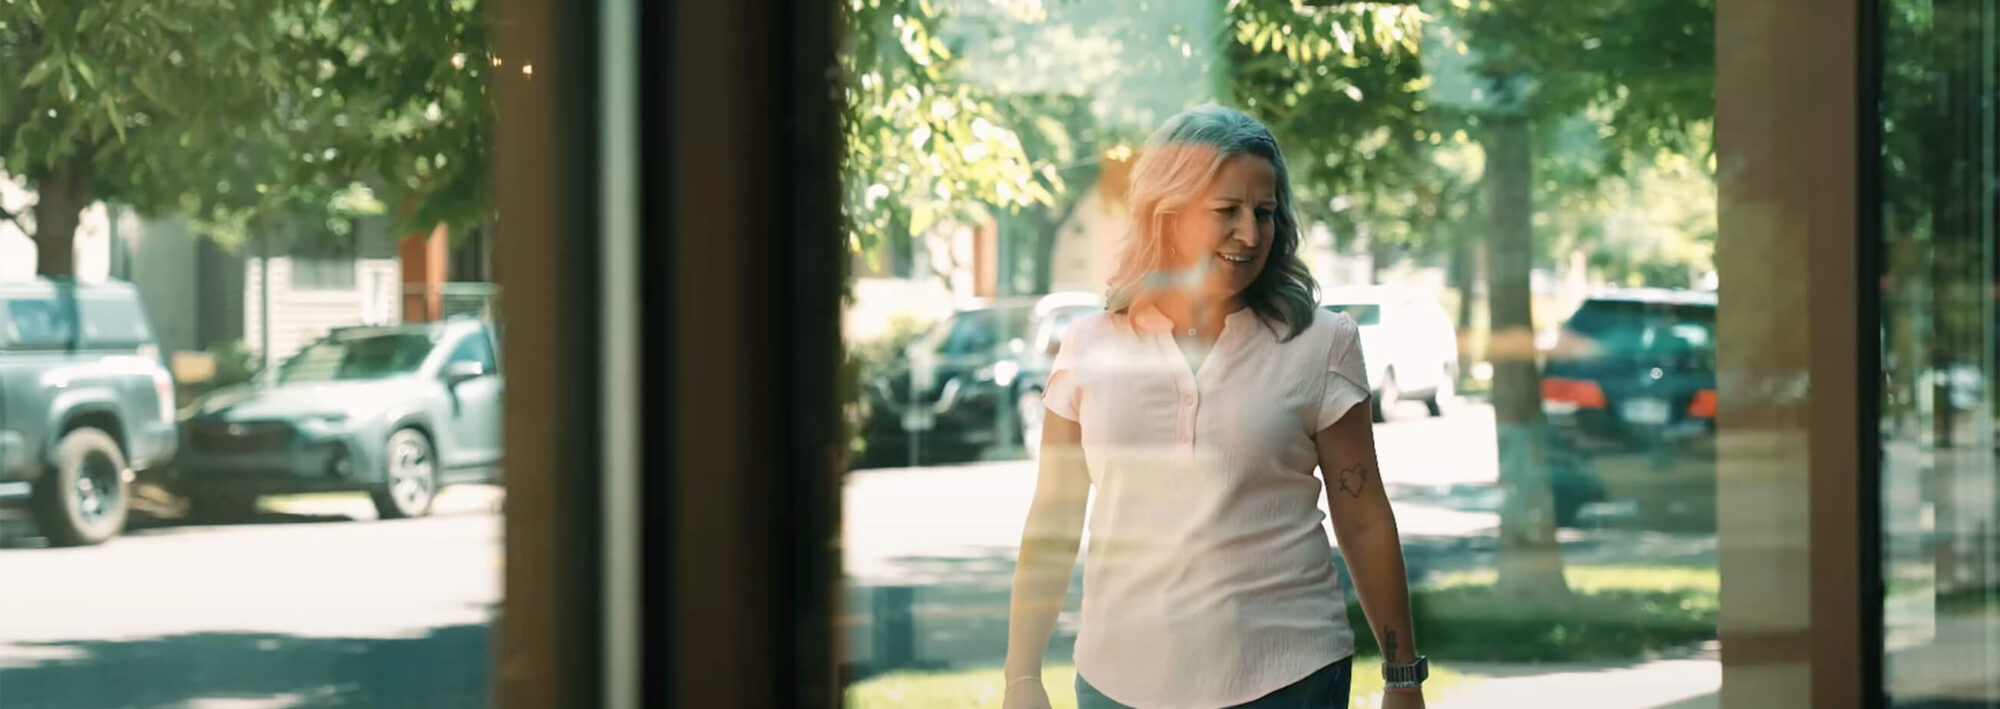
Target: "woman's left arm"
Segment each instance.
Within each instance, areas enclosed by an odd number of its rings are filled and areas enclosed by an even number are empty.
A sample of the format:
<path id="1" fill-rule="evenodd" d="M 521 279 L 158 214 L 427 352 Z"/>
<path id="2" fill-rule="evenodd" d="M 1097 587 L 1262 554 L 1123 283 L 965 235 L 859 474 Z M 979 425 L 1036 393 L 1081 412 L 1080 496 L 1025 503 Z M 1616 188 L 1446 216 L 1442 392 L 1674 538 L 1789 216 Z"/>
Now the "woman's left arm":
<path id="1" fill-rule="evenodd" d="M 1367 405 L 1353 406 L 1333 424 L 1314 436 L 1325 485 L 1333 529 L 1366 617 L 1384 654 L 1385 663 L 1402 664 L 1414 663 L 1419 655 L 1412 626 L 1407 575 L 1396 522 L 1377 464 L 1370 409 Z M 1420 693 L 1413 701 L 1400 701 L 1383 706 L 1422 707 Z M 1392 692 L 1384 699 L 1405 693 Z"/>

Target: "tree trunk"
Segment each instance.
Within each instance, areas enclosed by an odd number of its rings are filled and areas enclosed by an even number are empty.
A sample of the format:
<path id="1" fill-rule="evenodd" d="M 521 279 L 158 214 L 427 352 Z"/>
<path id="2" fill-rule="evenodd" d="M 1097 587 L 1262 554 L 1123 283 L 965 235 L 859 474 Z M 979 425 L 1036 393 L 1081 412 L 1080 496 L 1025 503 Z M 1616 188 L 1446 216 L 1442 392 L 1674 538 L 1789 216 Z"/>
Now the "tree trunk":
<path id="1" fill-rule="evenodd" d="M 1494 365 L 1494 402 L 1501 485 L 1505 496 L 1501 512 L 1498 593 L 1517 599 L 1560 600 L 1568 595 L 1556 533 L 1553 498 L 1543 448 L 1539 374 L 1533 342 L 1531 284 L 1531 190 L 1532 178 L 1530 130 L 1525 117 L 1495 117 L 1486 148 L 1488 158 L 1484 180 L 1488 191 L 1491 244 L 1487 254 L 1491 327 L 1488 354 Z"/>
<path id="2" fill-rule="evenodd" d="M 1393 247 L 1389 244 L 1377 239 L 1372 233 L 1368 235 L 1368 246 L 1370 258 L 1370 283 L 1379 284 L 1384 283 L 1384 274 L 1393 264 Z"/>
<path id="3" fill-rule="evenodd" d="M 1477 302 L 1477 283 L 1478 277 L 1474 251 L 1476 247 L 1475 240 L 1466 234 L 1466 230 L 1455 230 L 1450 262 L 1451 287 L 1458 291 L 1459 301 L 1456 316 L 1456 330 L 1458 334 L 1458 363 L 1457 374 L 1461 380 L 1459 390 L 1463 390 L 1462 382 L 1472 367 L 1472 352 L 1467 339 L 1473 331 L 1475 323 L 1474 313 Z"/>
<path id="4" fill-rule="evenodd" d="M 1063 180 L 1073 187 L 1066 200 L 1053 207 L 1042 207 L 1031 211 L 1038 217 L 1033 254 L 1034 281 L 1035 293 L 1048 294 L 1053 286 L 1054 255 L 1061 238 L 1061 230 L 1082 204 L 1089 192 L 1083 186 L 1096 182 L 1102 168 L 1095 162 L 1063 172 Z"/>
<path id="5" fill-rule="evenodd" d="M 34 207 L 36 228 L 34 236 L 37 246 L 37 274 L 44 276 L 69 277 L 75 275 L 76 267 L 75 237 L 80 221 L 80 213 L 90 200 L 87 177 L 82 158 L 72 158 L 56 166 L 51 174 L 36 185 L 38 200 Z"/>
<path id="6" fill-rule="evenodd" d="M 1039 218 L 1034 220 L 1036 232 L 1032 255 L 1033 281 L 1033 292 L 1040 294 L 1045 294 L 1051 291 L 1053 283 L 1052 279 L 1054 266 L 1053 259 L 1063 223 L 1063 218 L 1054 218 L 1051 213 L 1054 210 L 1035 210 Z M 1071 208 L 1064 210 L 1065 215 L 1074 209 Z"/>

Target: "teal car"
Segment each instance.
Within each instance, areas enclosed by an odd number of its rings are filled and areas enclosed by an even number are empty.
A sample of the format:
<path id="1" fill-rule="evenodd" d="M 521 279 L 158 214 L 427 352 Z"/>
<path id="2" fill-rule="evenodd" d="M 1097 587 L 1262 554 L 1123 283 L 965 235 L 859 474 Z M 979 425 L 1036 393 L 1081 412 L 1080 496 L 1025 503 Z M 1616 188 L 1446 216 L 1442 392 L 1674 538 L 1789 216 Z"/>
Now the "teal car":
<path id="1" fill-rule="evenodd" d="M 252 383 L 211 393 L 196 401 L 181 417 L 181 454 L 168 485 L 189 500 L 194 516 L 210 519 L 242 518 L 252 513 L 260 496 L 314 492 L 369 492 L 381 519 L 427 516 L 438 491 L 451 484 L 496 482 L 500 475 L 503 380 L 492 326 L 473 320 L 457 320 L 430 324 L 341 329 L 329 334 Z"/>

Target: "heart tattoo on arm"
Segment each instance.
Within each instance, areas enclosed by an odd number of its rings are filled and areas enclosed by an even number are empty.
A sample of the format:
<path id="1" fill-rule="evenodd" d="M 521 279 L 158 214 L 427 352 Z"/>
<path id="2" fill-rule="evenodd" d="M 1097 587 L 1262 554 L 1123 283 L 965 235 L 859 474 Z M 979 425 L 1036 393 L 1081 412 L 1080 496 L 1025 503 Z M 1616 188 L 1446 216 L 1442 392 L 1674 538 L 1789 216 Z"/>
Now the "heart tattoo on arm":
<path id="1" fill-rule="evenodd" d="M 1365 464 L 1357 464 L 1339 472 L 1337 479 L 1338 488 L 1342 491 L 1357 499 L 1362 495 L 1367 477 L 1367 469 Z"/>

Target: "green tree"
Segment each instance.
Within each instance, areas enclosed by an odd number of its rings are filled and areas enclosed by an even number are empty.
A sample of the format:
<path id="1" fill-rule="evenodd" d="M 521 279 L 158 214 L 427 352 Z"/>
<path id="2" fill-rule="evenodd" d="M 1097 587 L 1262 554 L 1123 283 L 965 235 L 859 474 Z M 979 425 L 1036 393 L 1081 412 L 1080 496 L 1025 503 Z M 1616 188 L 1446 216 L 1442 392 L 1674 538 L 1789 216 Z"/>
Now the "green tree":
<path id="1" fill-rule="evenodd" d="M 1519 596 L 1565 596 L 1540 431 L 1539 376 L 1531 343 L 1533 323 L 1529 285 L 1534 252 L 1536 137 L 1581 114 L 1599 126 L 1600 160 L 1580 179 L 1621 174 L 1632 164 L 1666 152 L 1702 156 L 1713 154 L 1703 127 L 1712 123 L 1714 107 L 1714 10 L 1712 0 L 1623 0 L 1582 4 L 1549 0 L 1453 0 L 1440 11 L 1478 53 L 1471 69 L 1479 97 L 1469 111 L 1479 123 L 1488 158 L 1484 173 L 1488 204 L 1495 412 L 1500 431 L 1501 479 L 1509 500 L 1502 513 L 1501 589 Z"/>
<path id="2" fill-rule="evenodd" d="M 891 237 L 918 235 L 942 219 L 978 221 L 996 212 L 1015 213 L 1009 253 L 1032 255 L 1032 290 L 1046 290 L 1057 230 L 1097 178 L 1107 153 L 1122 156 L 1170 114 L 1210 100 L 1236 105 L 1269 122 L 1293 159 L 1304 218 L 1327 219 L 1342 194 L 1350 215 L 1408 209 L 1407 201 L 1357 197 L 1392 190 L 1402 160 L 1419 159 L 1414 123 L 1422 88 L 1415 52 L 1423 14 L 1406 5 L 1358 3 L 1321 8 L 1290 0 L 1166 3 L 1142 13 L 1120 3 L 851 0 L 847 17 L 847 210 L 851 247 L 868 253 Z M 1395 217 L 1375 217 L 1384 224 L 1402 225 Z M 984 132 L 952 127 L 985 124 Z"/>
<path id="3" fill-rule="evenodd" d="M 1235 41 L 1230 48 L 1230 85 L 1235 102 L 1268 124 L 1291 156 L 1301 222 L 1330 224 L 1341 242 L 1364 233 L 1383 262 L 1399 250 L 1428 250 L 1440 185 L 1425 167 L 1433 143 L 1442 139 L 1431 131 L 1423 95 L 1428 85 L 1419 50 L 1428 16 L 1412 5 L 1360 3 L 1322 7 L 1301 7 L 1289 2 L 1247 2 L 1234 5 Z"/>
<path id="4" fill-rule="evenodd" d="M 38 273 L 66 276 L 74 271 L 74 234 L 81 209 L 97 200 L 118 201 L 152 215 L 175 214 L 189 218 L 199 230 L 225 242 L 281 219 L 319 220 L 341 232 L 349 218 L 382 211 L 377 192 L 402 206 L 397 216 L 415 224 L 474 219 L 485 212 L 486 127 L 491 110 L 484 87 L 489 61 L 479 0 L 418 0 L 393 4 L 316 2 L 312 0 L 109 0 L 85 3 L 15 0 L 0 6 L 0 118 L 0 169 L 23 179 L 37 194 L 30 231 L 38 245 Z"/>
<path id="5" fill-rule="evenodd" d="M 925 0 L 851 0 L 844 16 L 846 45 L 840 59 L 845 85 L 843 188 L 850 249 L 868 252 L 887 239 L 920 236 L 941 221 L 977 222 L 987 205 L 1010 208 L 1053 203 L 1061 182 L 1053 165 L 1036 163 L 1026 156 L 1016 130 L 1003 122 L 996 94 L 960 79 L 958 52 L 934 31 L 953 17 L 951 5 Z"/>

